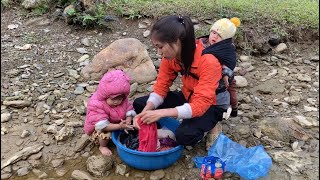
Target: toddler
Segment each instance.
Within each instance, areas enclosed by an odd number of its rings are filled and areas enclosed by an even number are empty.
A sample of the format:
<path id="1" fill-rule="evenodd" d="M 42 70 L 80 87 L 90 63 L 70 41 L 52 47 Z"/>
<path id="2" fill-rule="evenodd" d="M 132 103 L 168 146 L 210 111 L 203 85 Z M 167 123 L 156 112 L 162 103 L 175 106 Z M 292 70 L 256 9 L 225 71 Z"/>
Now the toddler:
<path id="1" fill-rule="evenodd" d="M 132 117 L 136 115 L 135 111 L 133 109 L 132 103 L 128 100 L 128 96 L 130 91 L 130 79 L 123 71 L 119 70 L 113 70 L 105 74 L 100 81 L 96 91 L 90 98 L 87 105 L 87 113 L 84 126 L 84 130 L 87 135 L 91 136 L 90 139 L 100 145 L 99 149 L 102 154 L 108 156 L 112 155 L 111 150 L 107 146 L 108 143 L 111 137 L 111 132 L 115 130 L 125 130 L 126 133 L 128 129 L 129 130 L 133 130 L 133 126 L 131 125 Z"/>

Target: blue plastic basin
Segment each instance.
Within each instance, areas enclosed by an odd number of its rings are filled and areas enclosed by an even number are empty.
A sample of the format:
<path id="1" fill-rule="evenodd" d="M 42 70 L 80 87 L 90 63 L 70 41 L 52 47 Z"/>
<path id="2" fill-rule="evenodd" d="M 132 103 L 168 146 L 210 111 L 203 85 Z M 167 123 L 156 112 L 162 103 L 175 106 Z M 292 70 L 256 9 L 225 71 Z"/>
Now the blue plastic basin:
<path id="1" fill-rule="evenodd" d="M 177 161 L 182 155 L 183 150 L 183 146 L 181 145 L 175 147 L 169 150 L 157 152 L 142 152 L 134 150 L 127 148 L 122 144 L 119 141 L 119 135 L 123 132 L 121 131 L 116 131 L 112 132 L 112 140 L 115 145 L 116 145 L 118 154 L 122 160 L 123 161 L 128 165 L 134 168 L 144 170 L 153 170 L 162 169 L 168 167 Z M 158 121 L 161 126 L 164 126 L 174 132 L 179 125 L 179 121 L 173 118 L 165 117 L 167 118 L 162 118 Z"/>

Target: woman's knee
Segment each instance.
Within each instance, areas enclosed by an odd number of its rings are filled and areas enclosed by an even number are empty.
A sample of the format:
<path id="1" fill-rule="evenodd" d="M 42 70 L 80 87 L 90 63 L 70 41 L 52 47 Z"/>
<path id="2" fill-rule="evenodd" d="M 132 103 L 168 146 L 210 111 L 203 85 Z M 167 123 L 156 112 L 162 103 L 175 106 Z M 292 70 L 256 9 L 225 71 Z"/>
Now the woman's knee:
<path id="1" fill-rule="evenodd" d="M 203 137 L 203 133 L 199 132 L 194 129 L 177 128 L 175 134 L 177 143 L 181 145 L 188 145 L 192 146 L 199 142 L 202 138 Z"/>
<path id="2" fill-rule="evenodd" d="M 136 113 L 140 113 L 146 105 L 146 104 L 148 97 L 149 96 L 144 96 L 142 97 L 136 98 L 133 103 L 133 106 L 136 112 Z"/>

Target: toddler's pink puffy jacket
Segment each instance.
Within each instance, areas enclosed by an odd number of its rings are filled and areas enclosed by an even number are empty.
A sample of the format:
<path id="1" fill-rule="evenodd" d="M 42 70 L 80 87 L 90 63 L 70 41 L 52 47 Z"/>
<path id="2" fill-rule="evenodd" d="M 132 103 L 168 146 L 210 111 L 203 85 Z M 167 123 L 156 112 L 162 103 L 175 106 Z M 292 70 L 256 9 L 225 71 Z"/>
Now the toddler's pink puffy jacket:
<path id="1" fill-rule="evenodd" d="M 102 120 L 107 120 L 111 123 L 119 123 L 121 119 L 125 119 L 127 111 L 133 110 L 132 103 L 128 100 L 128 96 L 130 91 L 130 80 L 128 76 L 124 72 L 120 70 L 115 70 L 108 72 L 104 75 L 100 81 L 96 91 L 90 98 L 87 105 L 87 113 L 84 126 L 84 130 L 86 134 L 90 135 L 94 132 L 96 123 Z M 106 103 L 106 99 L 111 96 L 119 95 L 123 94 L 125 97 L 123 101 L 119 106 L 115 107 L 111 107 Z"/>

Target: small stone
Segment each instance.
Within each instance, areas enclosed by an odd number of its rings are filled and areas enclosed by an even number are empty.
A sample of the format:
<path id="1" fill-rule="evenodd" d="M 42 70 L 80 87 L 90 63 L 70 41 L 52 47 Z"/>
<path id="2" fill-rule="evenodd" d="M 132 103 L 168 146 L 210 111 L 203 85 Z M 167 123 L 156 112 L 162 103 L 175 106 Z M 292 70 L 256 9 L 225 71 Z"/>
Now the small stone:
<path id="1" fill-rule="evenodd" d="M 11 113 L 5 113 L 1 114 L 1 123 L 9 121 L 12 117 Z"/>
<path id="2" fill-rule="evenodd" d="M 8 24 L 8 29 L 10 29 L 10 30 L 18 28 L 19 25 L 17 24 L 10 24 L 9 26 Z"/>
<path id="3" fill-rule="evenodd" d="M 81 53 L 82 54 L 87 54 L 88 53 L 86 49 L 84 48 L 76 48 L 77 52 Z"/>
<path id="4" fill-rule="evenodd" d="M 162 179 L 165 175 L 165 172 L 161 169 L 159 170 L 157 170 L 151 173 L 150 178 L 150 180 L 158 180 Z"/>
<path id="5" fill-rule="evenodd" d="M 143 33 L 143 37 L 145 37 L 145 38 L 149 36 L 151 32 L 152 31 L 148 30 Z"/>
<path id="6" fill-rule="evenodd" d="M 124 164 L 120 164 L 116 166 L 116 171 L 115 172 L 116 174 L 125 175 L 125 172 L 126 174 L 128 170 L 126 165 Z"/>
<path id="7" fill-rule="evenodd" d="M 298 80 L 300 81 L 309 82 L 312 80 L 311 77 L 305 74 L 298 74 L 296 75 Z"/>
<path id="8" fill-rule="evenodd" d="M 12 175 L 11 173 L 3 173 L 5 174 L 1 174 L 1 180 L 9 179 Z"/>
<path id="9" fill-rule="evenodd" d="M 148 26 L 144 23 L 139 23 L 138 26 L 139 29 L 146 29 L 147 27 Z"/>
<path id="10" fill-rule="evenodd" d="M 54 167 L 55 168 L 63 165 L 64 161 L 63 159 L 56 159 L 51 161 L 52 167 Z"/>
<path id="11" fill-rule="evenodd" d="M 66 119 L 58 119 L 60 120 L 56 120 L 55 123 L 55 124 L 60 125 L 64 124 L 65 120 Z"/>
<path id="12" fill-rule="evenodd" d="M 23 130 L 23 131 L 20 137 L 23 138 L 28 137 L 30 134 L 31 133 L 27 130 Z"/>
<path id="13" fill-rule="evenodd" d="M 46 146 L 50 145 L 50 141 L 48 140 L 44 140 L 43 142 Z"/>
<path id="14" fill-rule="evenodd" d="M 285 43 L 281 43 L 275 48 L 275 52 L 280 53 L 287 49 L 287 45 Z"/>
<path id="15" fill-rule="evenodd" d="M 71 177 L 77 180 L 93 180 L 93 179 L 90 175 L 89 173 L 82 171 L 78 170 L 74 170 L 71 175 Z"/>
<path id="16" fill-rule="evenodd" d="M 17 146 L 21 146 L 19 145 L 23 144 L 24 140 L 23 139 L 19 139 L 18 140 L 17 139 L 15 143 Z"/>
<path id="17" fill-rule="evenodd" d="M 88 38 L 83 38 L 82 40 L 81 38 L 81 43 L 86 46 L 88 46 L 86 47 L 90 46 L 90 43 Z"/>
<path id="18" fill-rule="evenodd" d="M 64 176 L 67 172 L 68 171 L 64 168 L 60 168 L 56 169 L 56 174 L 60 177 Z"/>
<path id="19" fill-rule="evenodd" d="M 248 84 L 247 80 L 245 80 L 247 79 L 242 76 L 234 76 L 234 78 L 236 81 L 236 86 L 239 87 L 246 87 Z"/>
<path id="20" fill-rule="evenodd" d="M 17 170 L 17 175 L 19 176 L 23 176 L 27 175 L 30 171 L 28 167 L 23 167 Z"/>
<path id="21" fill-rule="evenodd" d="M 76 88 L 74 92 L 74 94 L 78 95 L 83 93 L 84 92 L 84 88 L 80 86 L 76 87 Z"/>
<path id="22" fill-rule="evenodd" d="M 123 32 L 122 35 L 125 36 L 127 35 L 127 32 Z"/>
<path id="23" fill-rule="evenodd" d="M 243 62 L 245 62 L 250 60 L 250 57 L 249 56 L 241 55 L 239 59 Z"/>
<path id="24" fill-rule="evenodd" d="M 84 61 L 88 59 L 90 57 L 88 56 L 90 55 L 86 54 L 82 56 L 77 60 L 78 63 L 79 61 L 79 63 Z"/>

